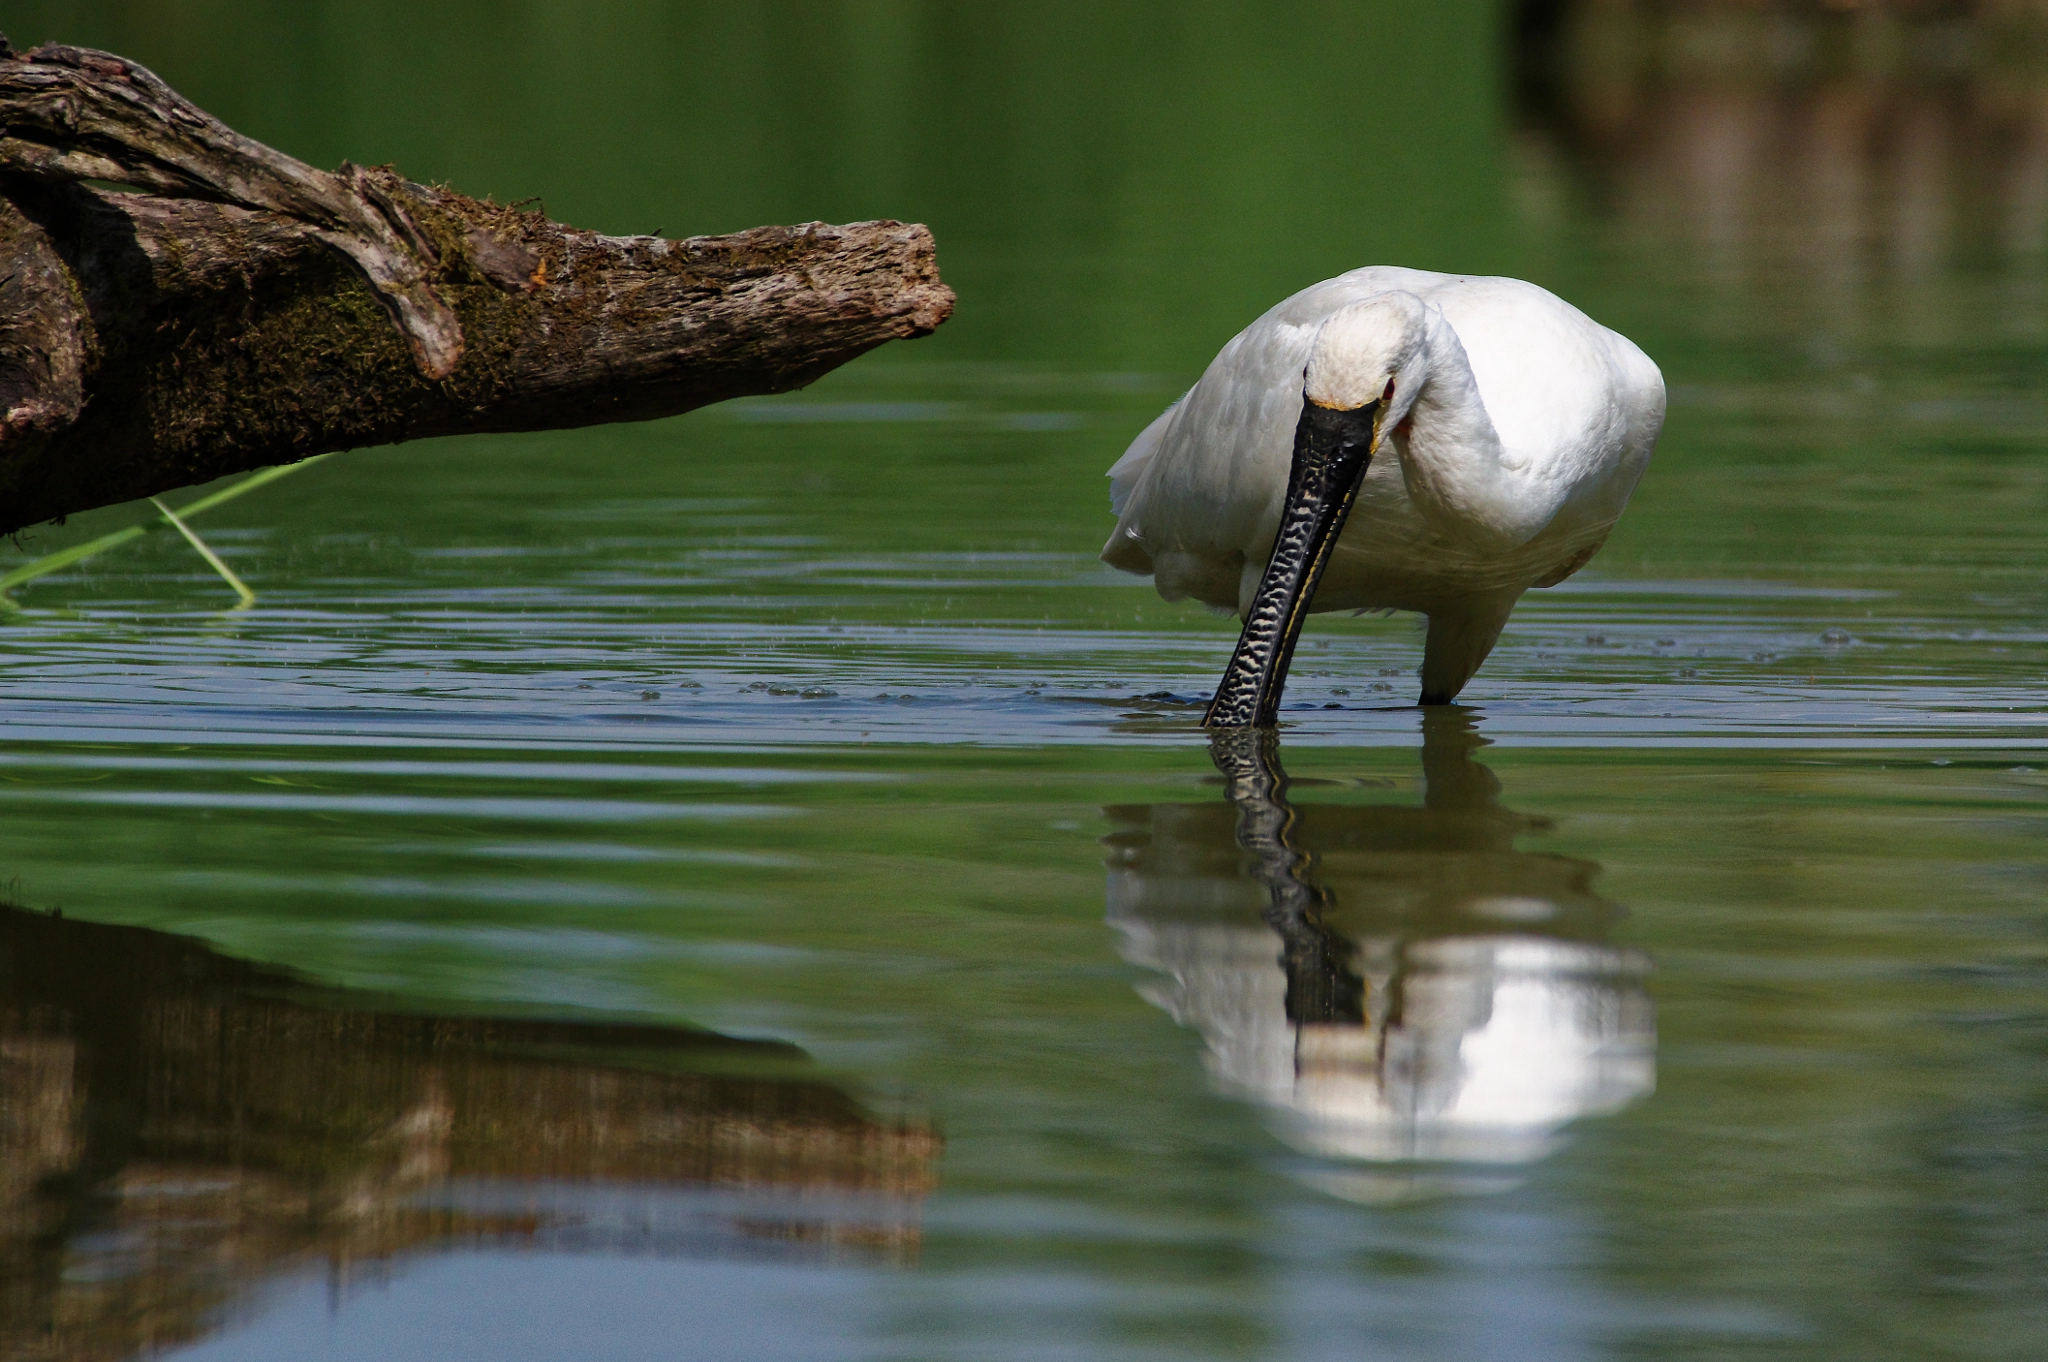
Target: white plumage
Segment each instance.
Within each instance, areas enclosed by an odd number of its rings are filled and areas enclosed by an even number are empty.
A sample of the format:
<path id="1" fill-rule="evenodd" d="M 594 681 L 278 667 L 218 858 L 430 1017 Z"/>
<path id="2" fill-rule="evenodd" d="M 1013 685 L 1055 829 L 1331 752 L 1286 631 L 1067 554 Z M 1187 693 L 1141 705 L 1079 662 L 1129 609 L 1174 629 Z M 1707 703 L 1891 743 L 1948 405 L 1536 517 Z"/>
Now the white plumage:
<path id="1" fill-rule="evenodd" d="M 1227 343 L 1191 390 L 1144 430 L 1110 471 L 1117 525 L 1101 556 L 1118 569 L 1153 575 L 1160 594 L 1246 613 L 1270 557 L 1288 486 L 1291 452 L 1306 393 L 1320 405 L 1351 409 L 1384 396 L 1383 437 L 1312 600 L 1315 610 L 1389 608 L 1419 611 L 1430 617 L 1421 688 L 1426 702 L 1453 698 L 1484 659 L 1522 592 L 1561 581 L 1591 559 L 1621 514 L 1650 455 L 1665 413 L 1659 369 L 1635 345 L 1541 288 L 1523 281 L 1377 266 L 1355 270 L 1292 295 Z"/>

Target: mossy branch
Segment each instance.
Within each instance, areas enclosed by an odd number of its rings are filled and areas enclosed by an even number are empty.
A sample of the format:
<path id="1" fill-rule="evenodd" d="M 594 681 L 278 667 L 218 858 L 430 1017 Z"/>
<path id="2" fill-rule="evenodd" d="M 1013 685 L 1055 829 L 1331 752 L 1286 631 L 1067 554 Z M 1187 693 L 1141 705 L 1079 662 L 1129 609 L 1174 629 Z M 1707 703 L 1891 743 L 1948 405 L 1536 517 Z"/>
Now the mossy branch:
<path id="1" fill-rule="evenodd" d="M 926 228 L 893 222 L 777 227 L 685 240 L 606 236 L 357 165 L 324 173 L 231 131 L 138 65 L 110 54 L 54 45 L 17 55 L 0 39 L 0 531 L 314 453 L 451 433 L 542 429 L 663 416 L 733 396 L 796 388 L 885 340 L 928 334 L 953 308 Z"/>

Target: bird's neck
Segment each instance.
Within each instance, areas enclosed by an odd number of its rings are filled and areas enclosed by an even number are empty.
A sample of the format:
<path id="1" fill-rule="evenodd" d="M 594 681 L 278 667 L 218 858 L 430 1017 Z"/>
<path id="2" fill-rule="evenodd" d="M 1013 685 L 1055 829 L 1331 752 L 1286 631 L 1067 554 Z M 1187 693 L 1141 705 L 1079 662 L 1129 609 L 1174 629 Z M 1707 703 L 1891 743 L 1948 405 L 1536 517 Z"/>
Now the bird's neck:
<path id="1" fill-rule="evenodd" d="M 1427 340 L 1425 374 L 1416 400 L 1395 441 L 1409 497 L 1432 527 L 1452 540 L 1495 551 L 1518 547 L 1547 525 L 1551 510 L 1541 497 L 1532 497 L 1521 461 L 1508 457 L 1482 398 L 1465 351 L 1454 330 L 1439 317 L 1435 317 Z"/>

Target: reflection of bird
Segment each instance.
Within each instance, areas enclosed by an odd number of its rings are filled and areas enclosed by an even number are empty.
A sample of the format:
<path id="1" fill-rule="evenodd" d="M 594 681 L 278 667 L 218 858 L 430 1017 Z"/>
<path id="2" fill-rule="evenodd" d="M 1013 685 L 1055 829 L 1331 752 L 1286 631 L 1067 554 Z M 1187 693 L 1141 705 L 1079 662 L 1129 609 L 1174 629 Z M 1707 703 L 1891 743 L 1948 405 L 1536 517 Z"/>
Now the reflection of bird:
<path id="1" fill-rule="evenodd" d="M 1399 608 L 1429 616 L 1420 702 L 1449 703 L 1485 658 L 1522 592 L 1563 580 L 1593 556 L 1622 512 L 1661 428 L 1665 396 L 1658 368 L 1635 346 L 1534 284 L 1373 266 L 1318 284 L 1282 302 L 1226 344 L 1191 391 L 1144 430 L 1110 472 L 1117 525 L 1101 556 L 1115 567 L 1152 576 L 1166 599 L 1195 598 L 1244 616 L 1244 633 L 1204 723 L 1214 726 L 1271 725 L 1305 612 L 1309 610 Z M 1384 439 L 1396 457 L 1374 461 Z"/>
<path id="2" fill-rule="evenodd" d="M 1271 1107 L 1287 1139 L 1310 1152 L 1380 1164 L 1427 1160 L 1511 1165 L 1541 1157 L 1560 1126 L 1579 1115 L 1618 1109 L 1654 1086 L 1654 1027 L 1639 955 L 1604 942 L 1617 910 L 1589 888 L 1597 867 L 1577 859 L 1515 850 L 1514 838 L 1544 824 L 1499 807 L 1497 779 L 1471 756 L 1483 744 L 1467 713 L 1449 709 L 1425 718 L 1424 806 L 1291 804 L 1270 734 L 1221 733 L 1212 747 L 1230 802 L 1111 809 L 1108 902 L 1127 958 L 1168 976 L 1146 996 L 1204 1036 L 1218 1081 Z"/>

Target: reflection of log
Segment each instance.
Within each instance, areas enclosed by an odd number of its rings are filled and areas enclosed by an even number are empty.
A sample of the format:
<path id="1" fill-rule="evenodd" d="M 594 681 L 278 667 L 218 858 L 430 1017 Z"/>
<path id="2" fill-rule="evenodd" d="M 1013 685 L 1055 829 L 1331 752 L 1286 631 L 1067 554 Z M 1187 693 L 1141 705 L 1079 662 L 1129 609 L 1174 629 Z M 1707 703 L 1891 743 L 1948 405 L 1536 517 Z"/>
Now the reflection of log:
<path id="1" fill-rule="evenodd" d="M 182 99 L 145 69 L 107 54 L 53 45 L 14 55 L 0 38 L 0 533 L 68 513 L 319 452 L 449 433 L 545 429 L 669 415 L 728 397 L 796 388 L 885 340 L 926 334 L 949 315 L 953 296 L 938 279 L 927 229 L 892 222 L 766 228 L 715 238 L 607 237 L 358 166 L 324 173 L 238 135 Z M 117 182 L 141 193 L 106 192 L 83 181 Z"/>
<path id="2" fill-rule="evenodd" d="M 317 988 L 161 933 L 68 921 L 0 907 L 0 1358 L 117 1358 L 199 1336 L 222 1306 L 266 1280 L 316 1259 L 344 1265 L 438 1243 L 510 1238 L 560 1249 L 617 1245 L 642 1253 L 787 1252 L 804 1245 L 905 1255 L 917 1246 L 916 1204 L 933 1185 L 938 1137 L 922 1123 L 878 1119 L 802 1069 L 796 1048 L 665 1027 L 398 1014 L 375 997 Z"/>
<path id="3" fill-rule="evenodd" d="M 1524 114 L 1518 161 L 1530 197 L 1604 222 L 1601 237 L 1621 244 L 1634 277 L 1658 277 L 1662 291 L 1689 290 L 1693 304 L 1660 310 L 1658 325 L 1692 327 L 1698 335 L 1771 334 L 1797 346 L 1811 378 L 1770 398 L 1805 420 L 1823 411 L 1862 412 L 1868 357 L 1903 347 L 1951 346 L 1994 318 L 2005 335 L 2033 335 L 2048 323 L 2043 244 L 2048 234 L 2048 11 L 2033 3 L 1703 3 L 1697 0 L 1547 0 L 1522 6 L 1533 22 L 1515 56 Z M 2024 412 L 2000 419 L 1971 399 L 1972 408 L 2026 439 L 2038 422 Z"/>

